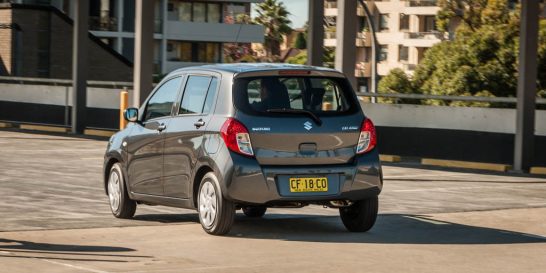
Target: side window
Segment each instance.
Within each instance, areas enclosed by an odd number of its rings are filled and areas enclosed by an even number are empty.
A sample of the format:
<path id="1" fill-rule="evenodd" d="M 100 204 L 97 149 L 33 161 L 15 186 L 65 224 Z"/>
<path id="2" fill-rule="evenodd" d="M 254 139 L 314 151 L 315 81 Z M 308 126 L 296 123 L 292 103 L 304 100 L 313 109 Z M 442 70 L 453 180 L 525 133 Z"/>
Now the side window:
<path id="1" fill-rule="evenodd" d="M 216 92 L 218 83 L 218 79 L 216 78 L 212 78 L 212 80 L 210 84 L 208 89 L 204 107 L 203 108 L 203 113 L 207 113 L 211 110 Z"/>
<path id="2" fill-rule="evenodd" d="M 211 77 L 205 76 L 189 76 L 186 85 L 181 104 L 180 105 L 179 114 L 184 114 L 201 113 L 203 108 L 204 104 L 211 81 Z"/>
<path id="3" fill-rule="evenodd" d="M 167 116 L 171 115 L 172 106 L 176 99 L 178 92 L 182 79 L 181 77 L 176 77 L 164 83 L 154 94 L 150 99 L 146 105 L 144 117 L 144 121 L 151 119 Z"/>

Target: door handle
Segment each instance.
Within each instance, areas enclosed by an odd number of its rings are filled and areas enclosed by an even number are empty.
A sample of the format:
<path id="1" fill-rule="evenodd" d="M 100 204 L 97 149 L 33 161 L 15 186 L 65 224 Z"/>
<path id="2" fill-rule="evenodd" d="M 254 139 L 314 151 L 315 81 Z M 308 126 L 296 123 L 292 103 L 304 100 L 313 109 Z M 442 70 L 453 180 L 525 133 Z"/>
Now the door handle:
<path id="1" fill-rule="evenodd" d="M 166 129 L 167 127 L 166 125 L 162 123 L 163 124 L 161 124 L 157 127 L 157 131 L 161 132 L 162 131 Z"/>
<path id="2" fill-rule="evenodd" d="M 197 128 L 199 128 L 205 125 L 205 122 L 201 119 L 198 120 L 198 121 L 194 123 L 194 126 Z"/>

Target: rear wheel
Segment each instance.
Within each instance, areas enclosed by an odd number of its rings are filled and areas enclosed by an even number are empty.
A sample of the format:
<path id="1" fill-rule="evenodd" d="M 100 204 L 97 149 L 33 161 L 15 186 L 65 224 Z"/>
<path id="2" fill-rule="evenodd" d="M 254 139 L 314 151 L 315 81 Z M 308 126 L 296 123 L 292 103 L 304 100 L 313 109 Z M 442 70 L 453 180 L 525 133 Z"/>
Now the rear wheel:
<path id="1" fill-rule="evenodd" d="M 358 201 L 351 205 L 352 206 L 344 207 L 339 209 L 341 218 L 343 223 L 347 229 L 352 232 L 365 232 L 371 229 L 375 223 L 377 217 L 378 211 L 378 196 L 375 197 Z"/>
<path id="2" fill-rule="evenodd" d="M 198 194 L 198 209 L 200 222 L 203 228 L 207 233 L 215 235 L 222 235 L 228 233 L 234 221 L 235 207 L 231 201 L 225 199 L 222 194 L 216 177 L 212 172 L 208 172 L 203 178 L 201 182 Z"/>
<path id="3" fill-rule="evenodd" d="M 248 217 L 256 218 L 264 216 L 267 210 L 267 207 L 259 206 L 248 206 L 242 208 L 243 213 Z"/>
<path id="4" fill-rule="evenodd" d="M 130 199 L 124 182 L 124 177 L 122 169 L 120 163 L 115 163 L 112 167 L 110 171 L 109 178 L 107 184 L 107 192 L 109 200 L 111 210 L 114 216 L 118 218 L 131 218 L 134 216 L 136 209 L 136 202 Z"/>

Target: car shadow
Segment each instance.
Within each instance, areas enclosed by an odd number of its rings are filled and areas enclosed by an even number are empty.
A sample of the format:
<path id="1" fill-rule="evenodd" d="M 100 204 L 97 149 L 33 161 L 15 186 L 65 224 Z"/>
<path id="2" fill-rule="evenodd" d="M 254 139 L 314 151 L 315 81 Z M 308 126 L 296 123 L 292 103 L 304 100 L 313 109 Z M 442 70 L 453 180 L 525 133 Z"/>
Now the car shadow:
<path id="1" fill-rule="evenodd" d="M 435 220 L 427 216 L 402 214 L 380 214 L 373 229 L 365 233 L 354 233 L 346 231 L 339 217 L 335 216 L 293 215 L 271 214 L 261 218 L 248 218 L 238 215 L 234 226 L 228 236 L 250 238 L 295 241 L 335 243 L 367 243 L 390 244 L 453 244 L 457 245 L 486 244 L 510 244 L 533 243 L 546 243 L 546 237 L 532 234 L 528 234 L 505 230 L 460 224 Z"/>
<path id="2" fill-rule="evenodd" d="M 197 213 L 186 213 L 184 214 L 147 214 L 135 215 L 132 220 L 144 221 L 164 223 L 199 223 L 199 218 Z"/>
<path id="3" fill-rule="evenodd" d="M 111 254 L 118 252 L 132 252 L 136 250 L 124 247 L 106 246 L 81 245 L 63 244 L 58 244 L 42 243 L 27 241 L 0 238 L 0 257 L 14 258 L 33 259 L 67 260 L 72 261 L 86 261 L 109 262 L 130 262 L 125 258 L 154 258 L 150 256 L 144 256 L 125 254 Z"/>

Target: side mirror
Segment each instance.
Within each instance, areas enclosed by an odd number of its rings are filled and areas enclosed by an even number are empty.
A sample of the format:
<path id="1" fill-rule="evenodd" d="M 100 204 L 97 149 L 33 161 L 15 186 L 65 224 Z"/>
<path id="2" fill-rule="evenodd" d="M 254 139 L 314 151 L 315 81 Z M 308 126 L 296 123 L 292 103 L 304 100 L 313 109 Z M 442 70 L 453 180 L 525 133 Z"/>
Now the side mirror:
<path id="1" fill-rule="evenodd" d="M 124 111 L 124 117 L 127 121 L 132 122 L 137 122 L 138 120 L 138 108 L 129 108 Z"/>

